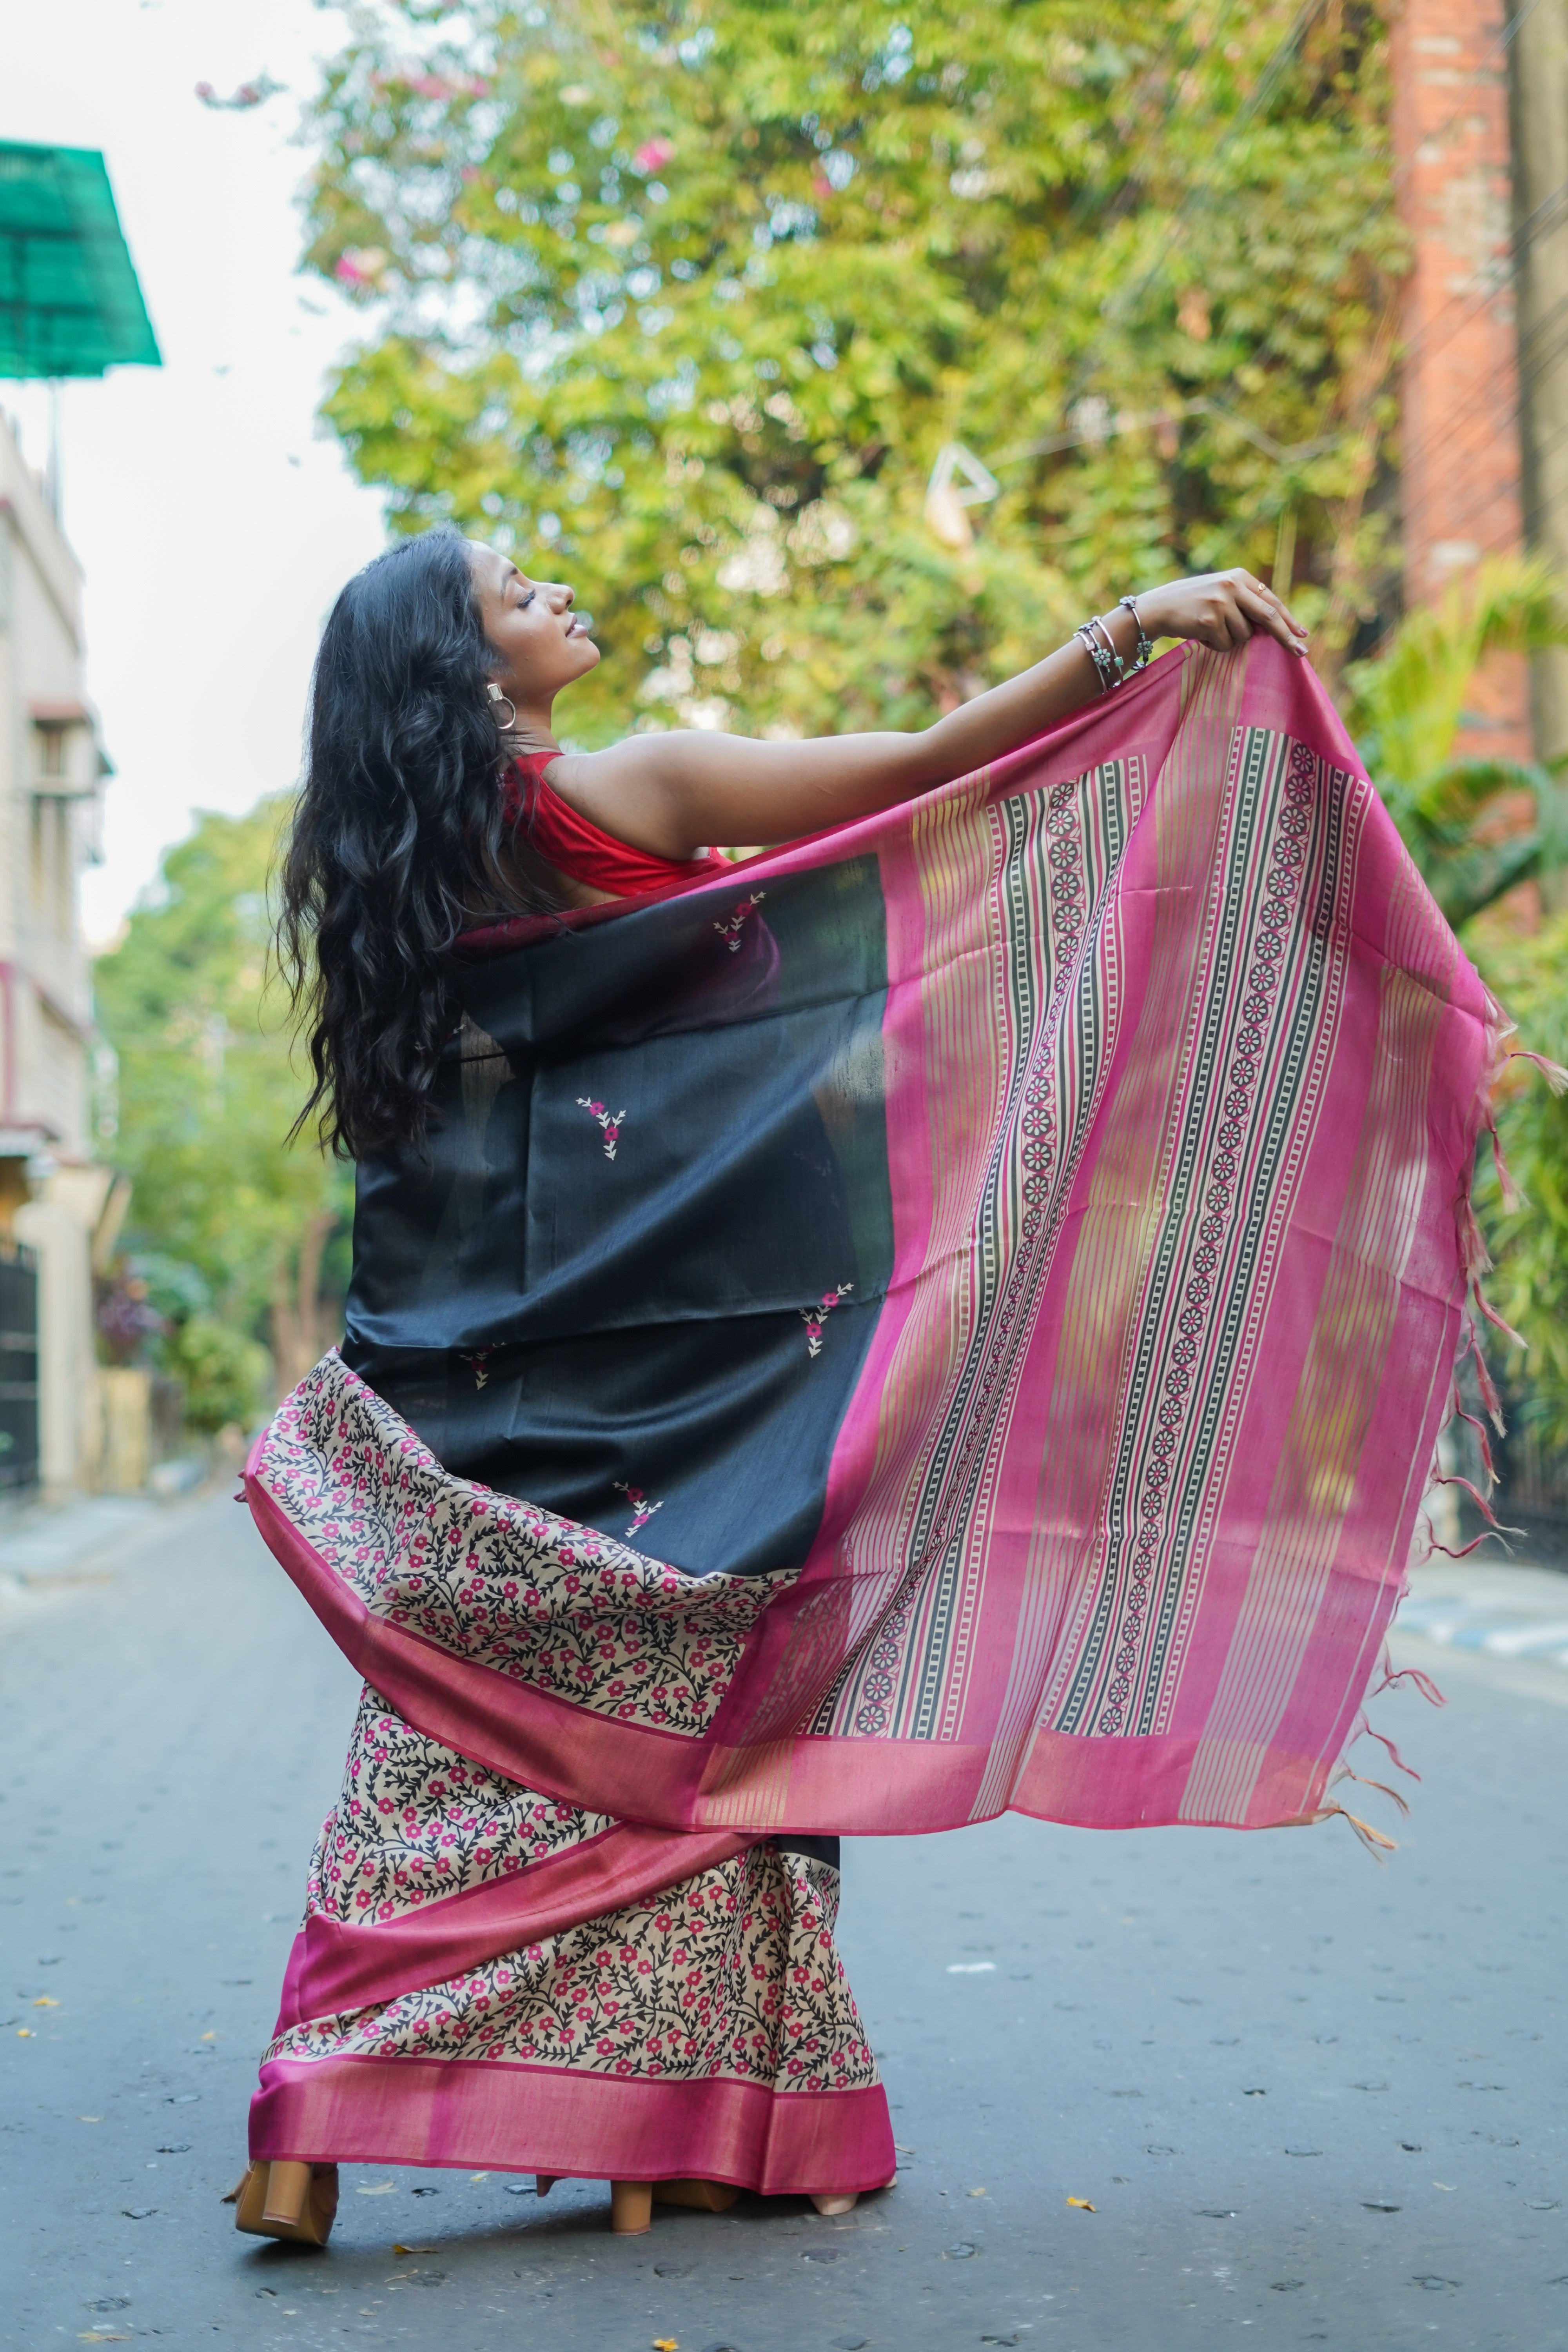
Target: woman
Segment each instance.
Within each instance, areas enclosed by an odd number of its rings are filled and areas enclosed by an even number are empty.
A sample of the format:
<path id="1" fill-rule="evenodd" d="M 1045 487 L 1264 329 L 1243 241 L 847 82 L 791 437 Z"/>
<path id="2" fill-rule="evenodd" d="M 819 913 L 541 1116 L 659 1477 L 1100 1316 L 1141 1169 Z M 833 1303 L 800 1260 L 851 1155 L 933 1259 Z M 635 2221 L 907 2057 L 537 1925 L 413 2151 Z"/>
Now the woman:
<path id="1" fill-rule="evenodd" d="M 612 2179 L 612 2227 L 645 2230 L 653 2199 L 719 2208 L 744 2188 L 808 2193 L 822 2212 L 842 2211 L 894 2169 L 886 2105 L 834 1947 L 837 1839 L 645 1830 L 494 1769 L 495 1747 L 435 1706 L 416 1722 L 375 1686 L 368 1680 L 339 1801 L 324 1826 L 252 2130 L 256 2158 L 236 2193 L 241 2230 L 322 2242 L 330 2226 L 339 2158 L 474 2165 Z M 1223 651 L 1262 631 L 1299 656 L 1305 635 L 1278 597 L 1242 571 L 1176 583 L 1123 603 L 1031 669 L 925 730 L 779 742 L 697 732 L 638 733 L 599 753 L 563 753 L 552 730 L 555 698 L 601 659 L 569 585 L 534 581 L 501 553 L 441 529 L 382 555 L 347 586 L 326 625 L 314 685 L 308 773 L 284 869 L 283 946 L 308 1013 L 315 1082 L 303 1118 L 361 1165 L 358 1257 L 387 1165 L 410 1165 L 437 1139 L 436 1076 L 457 1054 L 465 1096 L 500 1085 L 501 1050 L 454 1008 L 448 983 L 461 937 L 696 886 L 734 870 L 705 845 L 820 834 L 980 769 L 1132 676 L 1158 637 L 1193 637 Z M 372 1398 L 381 1382 L 442 1464 L 486 1483 L 465 1493 L 548 1496 L 581 1547 L 594 1486 L 573 1489 L 566 1456 L 594 1433 L 562 1433 L 559 1457 L 526 1470 L 504 1452 L 452 1461 L 417 1365 L 382 1376 L 371 1334 L 386 1274 L 357 1264 L 345 1356 Z M 767 987 L 749 969 L 760 895 L 718 923 L 731 992 Z M 462 1179 L 432 1191 L 427 1255 L 462 1208 Z M 804 1316 L 810 1359 L 820 1357 L 825 1319 L 854 1286 L 842 1282 Z M 624 1477 L 631 1546 L 662 1504 Z M 624 1113 L 580 1097 L 613 1161 Z M 465 1353 L 476 1396 L 491 1380 L 488 1345 Z M 771 1147 L 775 1161 L 813 1150 L 786 1125 Z M 640 1631 L 610 1667 L 634 1679 Z M 684 1651 L 673 1708 L 701 1674 Z"/>

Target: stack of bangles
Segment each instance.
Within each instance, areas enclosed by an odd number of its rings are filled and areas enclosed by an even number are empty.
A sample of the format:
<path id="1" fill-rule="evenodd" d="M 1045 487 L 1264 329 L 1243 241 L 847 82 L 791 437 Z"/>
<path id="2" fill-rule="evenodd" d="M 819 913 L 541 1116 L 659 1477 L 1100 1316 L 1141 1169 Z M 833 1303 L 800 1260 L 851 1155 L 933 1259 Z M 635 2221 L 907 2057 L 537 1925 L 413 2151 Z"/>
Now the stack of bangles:
<path id="1" fill-rule="evenodd" d="M 1118 600 L 1118 609 L 1124 606 L 1132 614 L 1138 633 L 1136 658 L 1130 664 L 1123 661 L 1103 616 L 1094 615 L 1073 633 L 1085 645 L 1100 681 L 1102 693 L 1114 690 L 1145 667 L 1153 656 L 1153 646 L 1145 632 L 1134 598 L 1126 594 Z"/>

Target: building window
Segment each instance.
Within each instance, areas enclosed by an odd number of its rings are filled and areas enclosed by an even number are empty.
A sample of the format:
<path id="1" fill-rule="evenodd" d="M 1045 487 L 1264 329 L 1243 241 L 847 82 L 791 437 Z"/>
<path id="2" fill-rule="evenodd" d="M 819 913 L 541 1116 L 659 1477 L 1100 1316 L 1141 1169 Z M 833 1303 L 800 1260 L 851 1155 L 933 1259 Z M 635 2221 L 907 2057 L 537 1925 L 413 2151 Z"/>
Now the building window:
<path id="1" fill-rule="evenodd" d="M 67 774 L 66 753 L 66 731 L 63 727 L 40 725 L 37 730 L 39 737 L 39 775 L 48 779 L 63 779 Z"/>
<path id="2" fill-rule="evenodd" d="M 34 796 L 30 807 L 29 851 L 29 892 L 32 907 L 41 913 L 47 905 L 49 894 L 49 869 L 48 812 L 52 803 L 43 796 Z"/>
<path id="3" fill-rule="evenodd" d="M 29 894 L 32 907 L 60 939 L 73 936 L 75 909 L 75 866 L 71 803 L 61 795 L 34 794 L 30 806 L 29 844 Z"/>

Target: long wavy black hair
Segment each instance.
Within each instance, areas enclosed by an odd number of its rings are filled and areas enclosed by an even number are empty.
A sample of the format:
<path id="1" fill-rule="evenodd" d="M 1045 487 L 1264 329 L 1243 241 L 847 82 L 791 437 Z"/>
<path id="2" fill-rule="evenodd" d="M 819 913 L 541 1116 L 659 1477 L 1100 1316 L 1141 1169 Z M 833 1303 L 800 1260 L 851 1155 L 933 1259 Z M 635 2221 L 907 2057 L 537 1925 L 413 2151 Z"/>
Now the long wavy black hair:
<path id="1" fill-rule="evenodd" d="M 278 948 L 315 1079 L 294 1131 L 314 1119 L 323 1146 L 360 1160 L 397 1142 L 424 1143 L 431 1087 L 451 1021 L 445 970 L 455 938 L 487 912 L 543 913 L 556 904 L 503 856 L 510 833 L 498 784 L 505 757 L 486 695 L 496 656 L 485 635 L 465 540 L 444 525 L 400 544 L 371 562 L 341 592 L 326 624 L 314 669 L 304 782 L 281 866 Z"/>

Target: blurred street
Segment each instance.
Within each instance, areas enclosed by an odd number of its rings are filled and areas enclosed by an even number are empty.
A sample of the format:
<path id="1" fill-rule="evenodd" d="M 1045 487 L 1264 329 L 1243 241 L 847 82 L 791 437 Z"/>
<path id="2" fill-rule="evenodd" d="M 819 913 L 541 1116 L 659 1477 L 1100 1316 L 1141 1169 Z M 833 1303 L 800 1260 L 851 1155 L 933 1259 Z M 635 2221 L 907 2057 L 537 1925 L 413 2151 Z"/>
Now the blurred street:
<path id="1" fill-rule="evenodd" d="M 227 1497 L 148 1509 L 70 1560 L 43 1543 L 0 1570 L 6 1832 L 1 1885 L 7 2208 L 4 2342 L 25 2348 L 114 2341 L 304 2347 L 354 2341 L 465 2352 L 641 2352 L 658 2339 L 687 2352 L 827 2352 L 1003 2345 L 1191 2352 L 1243 2331 L 1260 2347 L 1568 2347 L 1563 1975 L 1568 1676 L 1527 1629 L 1568 1618 L 1568 1580 L 1468 1566 L 1420 1584 L 1398 1653 L 1437 1675 L 1450 1704 L 1432 1712 L 1405 1685 L 1373 1710 L 1422 1774 L 1397 1854 L 1379 1868 L 1340 1822 L 1297 1836 L 1166 1832 L 1092 1836 L 1012 1818 L 962 1835 L 847 1844 L 841 1948 L 888 2082 L 904 2167 L 897 2186 L 838 2222 L 747 2199 L 725 2217 L 664 2212 L 644 2240 L 612 2241 L 603 2184 L 564 2183 L 541 2205 L 528 2180 L 345 2167 L 340 2228 L 324 2255 L 240 2240 L 220 2199 L 243 2168 L 246 2102 L 298 1907 L 308 1843 L 336 1787 L 354 1680 Z M 1482 1622 L 1525 1636 L 1500 1650 L 1430 1635 Z"/>

